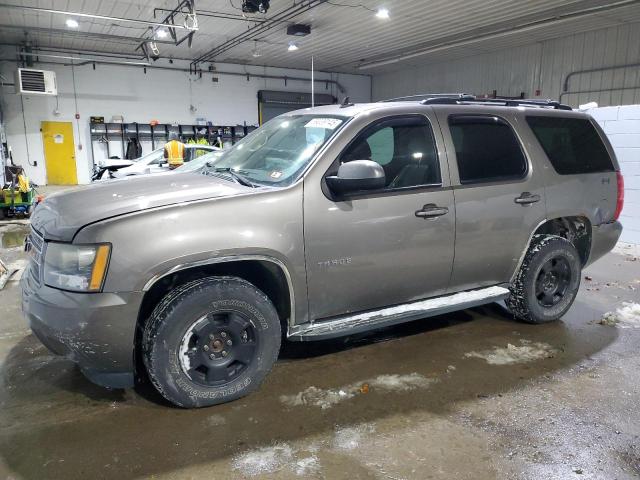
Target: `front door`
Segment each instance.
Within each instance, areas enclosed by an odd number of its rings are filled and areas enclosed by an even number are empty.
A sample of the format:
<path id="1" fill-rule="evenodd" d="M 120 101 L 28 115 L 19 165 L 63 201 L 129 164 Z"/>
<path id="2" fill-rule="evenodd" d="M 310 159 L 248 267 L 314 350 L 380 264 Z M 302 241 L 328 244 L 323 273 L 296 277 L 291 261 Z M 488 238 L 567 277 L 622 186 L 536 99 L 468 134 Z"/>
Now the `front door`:
<path id="1" fill-rule="evenodd" d="M 325 176 L 334 175 L 342 162 L 369 159 L 380 164 L 385 171 L 386 187 L 378 191 L 361 192 L 340 199 L 327 190 L 326 182 L 305 179 L 304 212 L 304 229 L 310 318 L 315 320 L 404 303 L 445 293 L 449 280 L 453 261 L 455 215 L 454 200 L 449 185 L 446 157 L 442 153 L 440 131 L 431 127 L 438 124 L 426 114 L 382 118 L 366 126 L 346 148 L 327 171 Z"/>
<path id="2" fill-rule="evenodd" d="M 47 183 L 54 185 L 74 185 L 78 184 L 73 133 L 73 127 L 71 122 L 52 122 L 46 121 L 41 123 L 41 129 L 43 141 L 44 153 L 46 167 Z"/>

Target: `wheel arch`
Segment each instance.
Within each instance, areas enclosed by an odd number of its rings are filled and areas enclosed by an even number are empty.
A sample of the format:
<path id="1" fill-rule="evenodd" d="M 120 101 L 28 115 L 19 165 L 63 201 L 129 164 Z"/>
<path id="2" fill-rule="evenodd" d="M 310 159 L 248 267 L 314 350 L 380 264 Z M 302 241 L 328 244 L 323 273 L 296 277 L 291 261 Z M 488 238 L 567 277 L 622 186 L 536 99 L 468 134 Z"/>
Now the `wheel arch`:
<path id="1" fill-rule="evenodd" d="M 578 251 L 583 268 L 588 263 L 591 247 L 593 230 L 591 221 L 585 215 L 577 215 L 575 216 L 566 216 L 551 218 L 542 220 L 531 234 L 524 250 L 516 266 L 511 280 L 512 283 L 521 267 L 524 258 L 536 235 L 556 235 L 566 239 L 572 243 Z"/>
<path id="2" fill-rule="evenodd" d="M 288 331 L 289 326 L 293 324 L 295 315 L 295 302 L 293 285 L 290 273 L 284 263 L 272 257 L 247 255 L 240 256 L 216 258 L 209 261 L 177 266 L 160 275 L 155 276 L 145 284 L 143 289 L 145 293 L 138 312 L 135 337 L 134 352 L 136 367 L 140 373 L 140 349 L 145 323 L 153 310 L 158 303 L 168 292 L 185 283 L 200 278 L 212 276 L 233 276 L 241 278 L 251 283 L 264 292 L 274 305 L 278 314 L 284 334 Z"/>

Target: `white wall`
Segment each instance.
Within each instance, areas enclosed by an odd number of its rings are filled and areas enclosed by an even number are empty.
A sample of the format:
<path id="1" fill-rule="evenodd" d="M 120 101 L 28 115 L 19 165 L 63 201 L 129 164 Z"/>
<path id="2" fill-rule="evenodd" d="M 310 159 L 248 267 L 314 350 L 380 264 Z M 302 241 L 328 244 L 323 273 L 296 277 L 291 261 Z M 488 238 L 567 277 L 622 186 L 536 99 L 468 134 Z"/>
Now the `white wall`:
<path id="1" fill-rule="evenodd" d="M 202 78 L 190 76 L 188 72 L 148 69 L 146 74 L 139 68 L 110 65 L 97 65 L 95 71 L 91 65 L 73 68 L 61 65 L 37 64 L 33 68 L 56 71 L 59 97 L 15 96 L 13 87 L 5 86 L 2 90 L 2 107 L 8 142 L 12 148 L 14 160 L 24 166 L 31 179 L 38 184 L 46 184 L 46 173 L 40 127 L 42 121 L 69 121 L 74 123 L 78 177 L 80 184 L 89 182 L 92 165 L 89 126 L 89 116 L 104 116 L 107 122 L 114 115 L 122 115 L 125 122 L 147 123 L 154 119 L 162 123 L 195 123 L 196 118 L 203 117 L 215 124 L 230 125 L 256 125 L 258 121 L 257 92 L 262 89 L 298 92 L 310 92 L 310 83 L 288 80 L 286 87 L 283 80 L 238 77 L 219 74 L 219 83 L 213 83 L 211 75 L 203 74 Z M 340 98 L 347 95 L 357 102 L 370 101 L 372 80 L 367 76 L 316 72 L 316 79 L 335 79 L 347 90 L 343 94 L 334 87 L 316 83 L 316 93 L 329 93 Z M 310 78 L 310 71 L 217 64 L 218 71 L 248 72 L 258 74 L 292 76 Z M 16 67 L 16 62 L 1 61 L 0 73 L 11 83 Z M 14 49 L 0 49 L 0 58 L 15 58 Z M 176 61 L 172 66 L 188 68 L 188 64 Z M 189 111 L 191 103 L 197 108 L 196 112 Z M 60 115 L 53 115 L 56 105 Z M 79 121 L 74 118 L 76 111 L 80 116 Z"/>
<path id="2" fill-rule="evenodd" d="M 620 219 L 624 228 L 621 240 L 630 243 L 640 244 L 640 104 L 631 106 L 609 107 L 590 109 L 589 113 L 595 118 L 602 127 L 610 140 L 615 150 L 625 182 L 625 203 Z"/>
<path id="3" fill-rule="evenodd" d="M 375 100 L 422 93 L 450 92 L 463 92 L 477 94 L 491 94 L 494 89 L 502 96 L 517 96 L 523 91 L 528 98 L 535 98 L 535 90 L 540 90 L 540 98 L 558 99 L 562 91 L 563 78 L 569 73 L 580 70 L 633 63 L 640 63 L 640 24 L 635 23 L 577 34 L 550 40 L 445 62 L 429 63 L 427 56 L 422 66 L 407 68 L 396 67 L 393 72 L 373 74 L 373 96 Z M 569 91 L 592 91 L 587 93 L 562 96 L 562 101 L 575 106 L 595 100 L 600 106 L 631 104 L 640 104 L 640 66 L 582 74 L 572 77 Z"/>

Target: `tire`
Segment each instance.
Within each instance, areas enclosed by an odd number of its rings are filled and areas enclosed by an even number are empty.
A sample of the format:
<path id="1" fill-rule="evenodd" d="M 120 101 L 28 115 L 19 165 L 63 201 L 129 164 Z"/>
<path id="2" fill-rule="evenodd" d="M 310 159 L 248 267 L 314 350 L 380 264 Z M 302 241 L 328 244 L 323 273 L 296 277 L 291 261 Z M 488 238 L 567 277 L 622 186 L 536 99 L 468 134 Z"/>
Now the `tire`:
<path id="1" fill-rule="evenodd" d="M 562 237 L 550 235 L 535 235 L 514 282 L 510 287 L 510 295 L 506 302 L 508 308 L 517 319 L 529 323 L 538 324 L 551 322 L 559 319 L 568 311 L 576 297 L 580 285 L 581 273 L 581 262 L 578 252 L 572 243 Z"/>
<path id="2" fill-rule="evenodd" d="M 281 330 L 279 318 L 272 303 L 265 294 L 250 283 L 237 277 L 208 277 L 187 283 L 165 296 L 153 311 L 144 329 L 142 344 L 143 360 L 152 383 L 162 396 L 175 405 L 187 408 L 204 407 L 233 401 L 246 395 L 257 389 L 277 360 L 281 342 Z"/>

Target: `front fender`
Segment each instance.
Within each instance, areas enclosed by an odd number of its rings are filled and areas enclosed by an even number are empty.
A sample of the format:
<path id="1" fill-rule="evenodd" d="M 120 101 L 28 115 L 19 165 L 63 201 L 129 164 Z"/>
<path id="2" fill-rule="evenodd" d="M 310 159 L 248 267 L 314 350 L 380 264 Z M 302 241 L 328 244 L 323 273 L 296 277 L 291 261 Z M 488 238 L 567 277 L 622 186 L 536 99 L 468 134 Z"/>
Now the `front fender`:
<path id="1" fill-rule="evenodd" d="M 108 242 L 112 244 L 112 252 L 104 292 L 145 291 L 162 277 L 176 271 L 194 266 L 243 259 L 264 259 L 280 264 L 288 277 L 290 288 L 296 298 L 306 298 L 306 291 L 302 210 L 302 185 L 280 190 L 259 191 L 254 194 L 192 202 L 177 205 L 146 210 L 113 218 L 87 226 L 76 235 L 74 243 Z M 298 302 L 299 309 L 306 302 Z"/>

